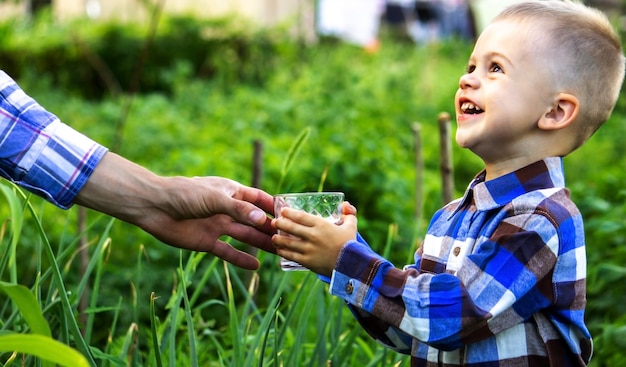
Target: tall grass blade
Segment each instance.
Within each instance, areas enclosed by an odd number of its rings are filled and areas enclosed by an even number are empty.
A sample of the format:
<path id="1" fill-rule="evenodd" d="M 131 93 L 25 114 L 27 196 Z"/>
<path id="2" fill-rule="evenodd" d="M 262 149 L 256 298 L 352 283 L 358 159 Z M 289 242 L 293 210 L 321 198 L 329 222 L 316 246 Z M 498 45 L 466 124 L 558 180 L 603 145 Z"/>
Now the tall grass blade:
<path id="1" fill-rule="evenodd" d="M 307 345 L 306 333 L 309 323 L 308 321 L 312 312 L 317 307 L 303 307 L 298 314 L 298 320 L 295 324 L 297 327 L 295 331 L 295 337 L 293 341 L 293 347 L 291 348 L 287 365 L 299 365 L 299 362 L 305 352 L 304 348 L 302 346 Z M 316 297 L 319 297 L 319 293 L 315 291 L 310 291 L 307 298 L 304 301 L 304 305 L 313 305 Z M 320 358 L 324 360 L 324 353 L 322 353 L 316 357 L 318 357 L 318 363 Z M 310 358 L 312 363 L 315 359 L 315 354 Z M 318 335 L 324 335 L 323 328 Z M 295 300 L 296 304 L 300 299 L 300 296 Z M 326 349 L 324 342 L 322 350 Z M 319 365 L 321 364 L 315 363 L 313 365 Z M 314 285 L 313 289 L 316 289 Z M 290 314 L 289 318 L 291 318 Z"/>
<path id="2" fill-rule="evenodd" d="M 197 284 L 196 288 L 190 299 L 190 305 L 195 306 L 198 300 L 202 295 L 202 291 L 204 290 L 205 286 L 209 279 L 213 271 L 217 265 L 219 261 L 219 257 L 213 257 L 207 268 L 203 273 L 201 280 Z M 204 255 L 207 253 L 198 253 Z"/>
<path id="3" fill-rule="evenodd" d="M 250 346 L 251 351 L 259 349 L 259 345 L 261 345 L 258 355 L 258 367 L 263 366 L 264 357 L 269 337 L 272 331 L 272 326 L 278 325 L 276 321 L 279 317 L 279 306 L 284 295 L 283 292 L 288 283 L 288 277 L 284 276 L 281 280 L 280 284 L 274 292 L 274 296 L 269 303 L 268 308 L 271 312 L 266 312 L 259 325 L 256 337 L 255 336 L 254 341 Z M 273 354 L 274 365 L 278 366 L 278 351 L 279 345 L 275 344 Z M 252 366 L 254 355 L 251 353 L 245 363 L 246 366 Z M 274 330 L 274 337 L 275 343 L 278 339 L 276 330 Z"/>
<path id="4" fill-rule="evenodd" d="M 86 358 L 78 352 L 64 344 L 57 341 L 47 336 L 35 334 L 5 334 L 0 336 L 0 351 L 8 351 L 28 354 L 59 365 L 69 367 L 88 367 L 90 365 Z"/>
<path id="5" fill-rule="evenodd" d="M 180 307 L 180 292 L 178 292 L 172 296 L 177 302 L 173 302 L 172 306 L 168 315 L 168 326 L 165 331 L 163 338 L 163 341 L 167 340 L 168 352 L 168 365 L 171 367 L 177 367 L 176 356 L 176 335 L 178 323 L 178 314 Z"/>
<path id="6" fill-rule="evenodd" d="M 242 341 L 244 337 L 241 332 L 235 303 L 232 283 L 228 266 L 226 262 L 223 262 L 225 274 L 227 296 L 229 315 L 229 326 L 233 339 L 233 349 L 232 353 L 233 357 L 231 363 L 232 366 L 240 366 L 242 361 L 244 360 L 244 355 L 245 347 L 238 341 Z"/>
<path id="7" fill-rule="evenodd" d="M 120 311 L 122 308 L 123 301 L 123 297 L 119 297 L 117 305 L 114 309 L 115 311 L 113 315 L 113 320 L 112 320 L 108 336 L 108 342 L 105 351 L 106 353 L 110 353 L 110 350 L 112 345 L 111 340 L 112 342 L 113 337 L 117 332 L 117 325 L 120 315 Z M 106 360 L 102 367 L 108 367 L 108 360 Z"/>
<path id="8" fill-rule="evenodd" d="M 64 281 L 52 247 L 45 233 L 40 219 L 35 214 L 34 208 L 31 203 L 27 201 L 27 206 L 33 217 L 43 244 L 44 251 L 48 259 L 53 276 L 53 278 L 58 290 L 58 296 L 61 302 L 66 321 L 65 325 L 68 327 L 71 334 L 78 349 L 85 357 L 91 366 L 97 366 L 91 354 L 90 349 L 82 335 L 74 314 L 74 309 L 70 303 Z"/>
<path id="9" fill-rule="evenodd" d="M 138 334 L 138 324 L 132 323 L 128 329 L 125 337 L 123 343 L 120 354 L 120 358 L 127 361 L 127 365 L 132 365 L 133 355 L 133 351 L 136 350 Z"/>
<path id="10" fill-rule="evenodd" d="M 182 269 L 179 269 L 181 278 L 180 286 L 181 288 L 180 292 L 182 293 L 184 305 L 184 312 L 186 317 L 190 351 L 189 352 L 189 357 L 192 367 L 198 367 L 197 350 L 195 339 L 195 332 L 189 299 L 187 293 L 187 288 L 185 278 L 185 274 L 182 273 Z"/>
<path id="11" fill-rule="evenodd" d="M 304 299 L 303 296 L 306 290 L 310 295 L 312 292 L 309 285 L 312 279 L 317 280 L 310 272 L 305 275 L 304 280 L 300 283 L 299 288 L 294 297 L 290 302 L 288 310 L 283 321 L 283 325 L 292 325 L 294 319 L 297 313 L 300 315 L 299 320 L 300 320 L 298 329 L 296 331 L 296 339 L 285 358 L 286 362 L 285 365 L 298 365 L 298 359 L 300 355 L 303 337 L 303 333 L 306 329 L 307 323 L 303 321 L 307 318 L 312 308 L 306 306 L 310 303 L 307 303 L 308 299 Z M 278 345 L 282 348 L 285 344 L 287 335 L 291 330 L 287 327 L 283 327 L 278 335 L 279 341 Z"/>
<path id="12" fill-rule="evenodd" d="M 349 329 L 346 333 L 340 335 L 336 342 L 331 344 L 331 349 L 330 349 L 327 357 L 329 361 L 333 361 L 333 365 L 346 366 L 350 366 L 355 365 L 353 359 L 362 357 L 353 352 L 355 351 L 354 345 L 360 331 L 358 327 L 354 327 Z"/>
<path id="13" fill-rule="evenodd" d="M 384 250 L 382 256 L 387 259 L 390 257 L 393 241 L 394 238 L 398 228 L 397 224 L 389 224 L 388 229 L 387 235 L 385 243 Z"/>
<path id="14" fill-rule="evenodd" d="M 155 305 L 154 307 L 155 299 L 155 293 L 153 291 L 150 298 L 150 310 L 151 332 L 152 342 L 156 365 L 158 367 L 162 367 L 163 363 L 161 358 L 160 347 L 158 339 L 157 330 L 157 321 L 155 313 Z"/>
<path id="15" fill-rule="evenodd" d="M 326 180 L 328 174 L 329 166 L 327 165 L 324 170 L 320 179 L 320 182 L 319 182 L 317 191 L 320 192 L 324 191 L 323 190 L 324 184 Z"/>
<path id="16" fill-rule="evenodd" d="M 129 364 L 118 356 L 107 354 L 92 346 L 91 350 L 94 358 L 101 360 L 102 362 L 101 366 L 103 367 L 108 366 L 111 362 L 114 366 L 121 367 L 127 367 Z"/>
<path id="17" fill-rule="evenodd" d="M 331 359 L 334 351 L 341 347 L 341 334 L 344 330 L 341 323 L 342 316 L 342 312 L 337 312 L 335 304 L 336 299 L 331 298 L 329 304 L 330 307 L 326 307 L 326 301 L 328 298 L 318 290 L 316 299 L 312 300 L 317 302 L 317 320 L 316 318 L 317 329 L 324 331 L 318 333 L 316 343 L 309 362 L 309 366 L 313 366 L 325 364 Z M 333 319 L 328 315 L 336 315 Z M 349 330 L 354 330 L 357 328 L 353 328 Z M 336 365 L 344 365 L 340 363 Z"/>
<path id="18" fill-rule="evenodd" d="M 258 367 L 262 367 L 263 365 L 265 352 L 267 347 L 272 328 L 275 324 L 278 319 L 278 309 L 279 305 L 276 305 L 271 312 L 266 313 L 266 315 L 272 316 L 268 318 L 264 318 L 264 322 L 265 324 L 265 319 L 269 319 L 267 325 L 259 325 L 259 332 L 264 331 L 261 346 L 259 352 L 258 363 Z M 278 351 L 274 348 L 272 361 L 274 362 L 274 365 L 278 365 Z M 276 334 L 275 329 L 274 331 L 274 337 Z M 247 365 L 251 365 L 251 361 L 250 363 Z M 252 355 L 251 353 L 249 360 Z M 257 348 L 252 349 L 256 350 Z"/>
<path id="19" fill-rule="evenodd" d="M 91 258 L 86 269 L 84 270 L 83 277 L 76 291 L 77 293 L 82 295 L 86 288 L 86 282 L 90 279 L 95 267 L 95 275 L 91 289 L 92 289 L 88 309 L 96 309 L 99 296 L 99 290 L 101 284 L 105 251 L 110 248 L 111 239 L 108 236 L 115 219 L 111 219 L 107 225 L 102 235 L 98 244 L 92 253 Z M 95 311 L 88 314 L 84 332 L 85 338 L 88 344 L 90 342 L 96 315 Z"/>
<path id="20" fill-rule="evenodd" d="M 11 222 L 11 240 L 9 248 L 7 252 L 9 255 L 8 260 L 8 264 L 10 271 L 10 281 L 17 284 L 16 248 L 19 240 L 23 222 L 23 210 L 17 195 L 16 194 L 16 190 L 20 190 L 17 186 L 12 183 L 7 184 L 12 185 L 11 189 L 3 180 L 0 184 L 0 189 L 9 205 Z M 0 266 L 0 275 L 4 271 L 3 266 Z"/>
<path id="21" fill-rule="evenodd" d="M 307 127 L 302 130 L 293 142 L 289 149 L 286 157 L 281 168 L 281 175 L 277 191 L 280 192 L 285 178 L 300 150 L 308 138 L 310 134 L 311 128 Z"/>

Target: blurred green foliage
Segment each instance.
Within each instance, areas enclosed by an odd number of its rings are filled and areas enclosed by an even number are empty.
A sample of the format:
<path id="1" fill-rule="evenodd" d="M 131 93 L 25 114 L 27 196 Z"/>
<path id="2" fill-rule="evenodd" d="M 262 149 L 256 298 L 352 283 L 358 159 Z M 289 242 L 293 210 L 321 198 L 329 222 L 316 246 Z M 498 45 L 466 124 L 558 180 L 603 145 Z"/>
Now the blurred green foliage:
<path id="1" fill-rule="evenodd" d="M 263 147 L 261 187 L 272 194 L 289 191 L 316 191 L 325 174 L 324 189 L 342 191 L 359 210 L 359 230 L 376 251 L 383 252 L 391 229 L 390 259 L 400 267 L 409 262 L 432 213 L 442 205 L 437 117 L 441 111 L 453 112 L 453 97 L 472 45 L 452 41 L 420 48 L 384 35 L 381 50 L 375 54 L 328 39 L 312 47 L 290 39 L 284 29 L 258 31 L 234 20 L 200 20 L 189 18 L 164 18 L 146 54 L 141 73 L 137 75 L 149 30 L 139 25 L 83 22 L 60 24 L 43 21 L 28 23 L 10 21 L 0 24 L 0 64 L 32 96 L 65 122 L 107 146 L 118 146 L 117 152 L 163 175 L 221 175 L 249 184 L 252 180 L 253 144 L 257 140 Z M 626 189 L 625 132 L 626 98 L 623 94 L 610 121 L 583 147 L 565 159 L 567 183 L 586 220 L 588 251 L 588 322 L 597 343 L 593 366 L 612 366 L 625 364 L 626 318 L 623 307 L 626 291 Z M 132 312 L 120 312 L 120 325 L 147 320 L 150 292 L 167 296 L 177 279 L 178 251 L 162 245 L 139 230 L 118 222 L 110 232 L 111 250 L 106 259 L 106 274 L 99 289 L 99 307 L 116 307 L 121 297 L 132 302 Z M 60 215 L 58 209 L 33 198 L 48 236 L 59 246 L 76 236 L 76 208 Z M 34 280 L 37 265 L 27 256 L 37 246 L 35 226 L 26 217 L 20 244 L 19 283 L 28 284 Z M 469 152 L 453 148 L 456 195 L 461 194 L 470 178 L 482 167 L 480 161 Z M 275 257 L 261 253 L 260 290 L 271 289 L 281 275 Z M 293 141 L 306 128 L 311 132 L 281 187 L 281 166 Z M 416 173 L 414 136 L 410 126 L 417 121 L 421 126 L 424 172 Z M 206 307 L 202 322 L 219 326 L 229 317 L 220 307 Z M 107 344 L 106 326 L 112 323 L 104 315 L 95 321 L 94 345 Z M 209 301 L 225 293 L 213 276 L 198 294 Z M 423 177 L 423 215 L 415 219 L 415 180 Z M 93 242 L 104 232 L 105 221 L 91 212 Z M 81 276 L 75 261 L 65 275 L 67 282 L 79 282 Z M 0 220 L 6 218 L 5 206 L 0 206 Z M 272 295 L 259 292 L 260 302 Z M 135 265 L 143 261 L 140 274 Z M 133 82 L 139 87 L 133 95 Z"/>

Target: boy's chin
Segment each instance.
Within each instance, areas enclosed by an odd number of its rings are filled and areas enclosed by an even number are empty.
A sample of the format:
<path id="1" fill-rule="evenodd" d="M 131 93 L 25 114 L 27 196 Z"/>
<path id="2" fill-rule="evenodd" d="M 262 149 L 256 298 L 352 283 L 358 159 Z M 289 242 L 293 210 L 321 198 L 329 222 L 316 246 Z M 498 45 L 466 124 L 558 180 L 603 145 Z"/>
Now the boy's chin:
<path id="1" fill-rule="evenodd" d="M 466 149 L 471 149 L 471 140 L 463 134 L 458 131 L 457 132 L 455 138 L 456 144 L 460 147 Z"/>

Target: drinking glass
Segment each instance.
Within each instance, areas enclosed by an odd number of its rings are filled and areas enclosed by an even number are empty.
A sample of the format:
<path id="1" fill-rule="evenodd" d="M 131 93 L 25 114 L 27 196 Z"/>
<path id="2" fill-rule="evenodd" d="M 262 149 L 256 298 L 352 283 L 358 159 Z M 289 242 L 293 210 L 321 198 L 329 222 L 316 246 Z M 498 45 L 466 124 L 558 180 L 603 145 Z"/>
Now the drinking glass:
<path id="1" fill-rule="evenodd" d="M 333 223 L 337 223 L 340 221 L 342 212 L 342 204 L 344 200 L 344 194 L 340 192 L 307 192 L 303 193 L 293 193 L 279 194 L 274 196 L 274 208 L 276 217 L 280 217 L 280 210 L 285 207 L 288 207 L 304 211 L 321 217 Z M 286 271 L 301 270 L 308 270 L 303 266 L 293 261 L 288 260 L 281 257 L 280 264 L 282 269 Z M 284 235 L 281 231 L 278 231 L 279 234 Z"/>

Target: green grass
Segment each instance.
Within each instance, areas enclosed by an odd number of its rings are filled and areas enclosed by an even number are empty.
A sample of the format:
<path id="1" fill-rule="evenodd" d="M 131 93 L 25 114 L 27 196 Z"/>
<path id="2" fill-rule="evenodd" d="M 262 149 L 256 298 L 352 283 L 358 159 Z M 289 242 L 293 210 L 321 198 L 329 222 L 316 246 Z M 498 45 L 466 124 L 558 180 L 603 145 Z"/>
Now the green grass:
<path id="1" fill-rule="evenodd" d="M 18 360 L 30 365 L 46 360 L 65 366 L 117 366 L 121 365 L 190 366 L 239 366 L 320 365 L 347 365 L 365 360 L 372 361 L 369 366 L 386 366 L 400 362 L 400 357 L 374 347 L 361 330 L 349 326 L 353 322 L 343 303 L 327 294 L 325 285 L 309 272 L 298 272 L 274 274 L 275 278 L 270 289 L 258 288 L 258 272 L 253 275 L 251 284 L 246 284 L 239 273 L 223 262 L 206 254 L 180 251 L 176 277 L 171 294 L 160 296 L 151 293 L 150 299 L 133 300 L 132 311 L 136 312 L 140 303 L 149 304 L 149 323 L 118 324 L 122 300 L 114 307 L 101 307 L 96 302 L 101 286 L 104 265 L 107 261 L 110 239 L 107 235 L 113 222 L 109 220 L 106 232 L 102 233 L 101 240 L 91 246 L 91 259 L 83 275 L 83 281 L 77 284 L 65 284 L 63 270 L 71 267 L 78 241 L 74 241 L 60 253 L 54 253 L 41 227 L 39 232 L 42 242 L 39 251 L 33 257 L 37 263 L 52 262 L 52 267 L 43 269 L 31 288 L 7 282 L 0 282 L 0 291 L 10 296 L 0 303 L 3 316 L 0 337 L 0 352 L 16 351 L 20 354 L 0 355 L 2 366 L 8 366 Z M 111 324 L 106 326 L 110 333 L 109 342 L 102 350 L 88 343 L 94 336 L 93 321 L 98 315 L 113 313 Z M 37 216 L 36 210 L 17 188 L 11 187 L 5 196 L 19 208 L 27 208 L 25 216 Z M 89 307 L 83 311 L 88 317 L 80 332 L 77 318 L 79 298 L 87 293 L 87 279 L 91 280 Z M 221 307 L 228 322 L 214 329 L 215 321 L 207 319 L 205 311 Z M 206 299 L 201 296 L 201 290 L 212 278 L 222 293 L 220 297 Z M 9 261 L 12 251 L 3 251 L 0 260 L 11 274 L 20 264 Z M 138 254 L 134 272 L 141 274 L 143 266 L 142 254 Z M 267 302 L 259 301 L 261 293 L 267 295 Z M 17 232 L 11 238 L 20 238 Z"/>

